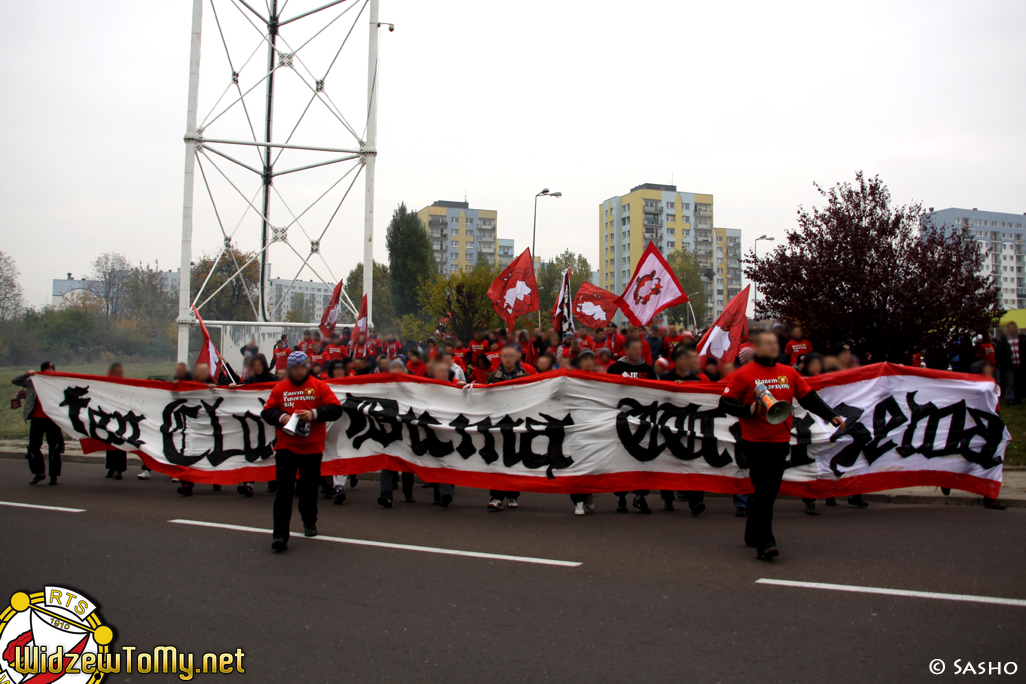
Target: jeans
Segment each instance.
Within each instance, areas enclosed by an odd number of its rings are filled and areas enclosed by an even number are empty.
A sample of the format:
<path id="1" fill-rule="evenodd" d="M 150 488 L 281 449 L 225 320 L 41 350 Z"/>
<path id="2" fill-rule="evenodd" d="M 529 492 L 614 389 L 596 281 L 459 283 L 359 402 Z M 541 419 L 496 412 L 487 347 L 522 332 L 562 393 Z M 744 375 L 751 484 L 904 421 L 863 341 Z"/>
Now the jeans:
<path id="1" fill-rule="evenodd" d="M 733 501 L 735 508 L 747 508 L 749 500 L 749 494 L 744 494 L 738 495 L 734 494 L 736 495 L 732 495 Z"/>
<path id="2" fill-rule="evenodd" d="M 772 529 L 773 508 L 783 476 L 785 463 L 790 451 L 790 443 L 764 443 L 743 441 L 745 452 L 749 457 L 749 475 L 755 491 L 749 498 L 749 502 L 745 533 L 745 544 L 761 549 L 776 544 Z"/>
<path id="3" fill-rule="evenodd" d="M 317 519 L 317 493 L 320 476 L 322 453 L 310 454 L 297 454 L 287 450 L 275 451 L 277 491 L 273 507 L 273 537 L 288 540 L 294 494 L 298 494 L 299 502 L 298 507 L 304 526 L 315 526 Z M 298 470 L 298 482 L 296 477 Z"/>
<path id="4" fill-rule="evenodd" d="M 44 438 L 47 442 L 50 477 L 57 477 L 61 475 L 61 456 L 65 446 L 62 431 L 50 418 L 30 418 L 30 425 L 28 451 L 28 457 L 31 474 L 40 475 L 46 475 L 44 461 L 41 449 Z"/>
<path id="5" fill-rule="evenodd" d="M 1021 392 L 1026 391 L 1026 387 L 1016 387 L 1017 373 L 1015 372 L 1020 369 L 1010 365 L 1000 365 L 997 370 L 997 378 L 999 386 L 1001 389 L 1002 399 L 1009 403 L 1017 401 L 1017 389 Z"/>

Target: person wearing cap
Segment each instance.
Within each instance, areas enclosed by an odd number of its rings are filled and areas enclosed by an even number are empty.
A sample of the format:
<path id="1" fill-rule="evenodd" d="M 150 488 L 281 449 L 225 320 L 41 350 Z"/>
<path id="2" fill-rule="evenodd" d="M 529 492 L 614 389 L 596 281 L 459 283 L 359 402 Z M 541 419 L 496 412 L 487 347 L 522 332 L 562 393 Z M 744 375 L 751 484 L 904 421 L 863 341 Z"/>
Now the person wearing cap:
<path id="1" fill-rule="evenodd" d="M 61 456 L 65 447 L 62 431 L 45 413 L 35 391 L 32 378 L 38 371 L 31 370 L 12 379 L 12 383 L 25 389 L 26 393 L 23 405 L 23 419 L 30 423 L 29 433 L 28 456 L 30 470 L 34 477 L 29 484 L 34 485 L 45 479 L 46 470 L 41 449 L 44 436 L 47 442 L 50 477 L 49 484 L 56 485 L 61 472 L 62 463 Z M 55 367 L 50 361 L 42 363 L 38 372 L 53 371 Z"/>
<path id="2" fill-rule="evenodd" d="M 673 358 L 674 368 L 660 375 L 659 380 L 666 382 L 670 382 L 681 385 L 687 382 L 696 382 L 709 381 L 703 376 L 699 377 L 695 372 L 695 359 L 697 355 L 695 351 L 679 345 L 674 351 Z M 676 493 L 672 490 L 661 490 L 660 495 L 664 503 L 664 510 L 668 512 L 674 512 L 674 501 L 678 494 L 688 503 L 692 516 L 699 516 L 706 508 L 703 491 L 686 490 Z"/>
<path id="3" fill-rule="evenodd" d="M 525 377 L 530 374 L 521 366 L 521 353 L 515 344 L 509 343 L 501 350 L 499 367 L 488 375 L 488 384 L 493 384 Z M 504 500 L 508 500 L 507 508 L 517 508 L 520 492 L 497 490 L 490 490 L 490 500 L 488 504 L 488 509 L 494 511 L 503 510 Z"/>
<path id="4" fill-rule="evenodd" d="M 287 377 L 274 386 L 261 414 L 262 419 L 276 428 L 275 456 L 277 490 L 273 510 L 272 551 L 281 552 L 287 549 L 293 499 L 298 488 L 299 509 L 303 522 L 305 537 L 317 536 L 317 492 L 326 433 L 326 423 L 340 418 L 342 414 L 341 404 L 326 382 L 311 376 L 309 356 L 301 352 L 292 352 L 287 361 Z M 294 416 L 299 419 L 298 426 L 293 433 L 284 429 Z"/>

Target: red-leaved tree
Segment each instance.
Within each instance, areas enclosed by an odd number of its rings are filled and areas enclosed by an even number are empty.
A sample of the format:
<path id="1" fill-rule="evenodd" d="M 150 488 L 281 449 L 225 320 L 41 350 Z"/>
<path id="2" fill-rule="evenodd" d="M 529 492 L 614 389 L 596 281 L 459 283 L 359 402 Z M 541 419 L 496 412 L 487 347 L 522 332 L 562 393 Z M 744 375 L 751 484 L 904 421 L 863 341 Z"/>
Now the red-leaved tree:
<path id="1" fill-rule="evenodd" d="M 756 259 L 751 253 L 745 260 L 747 277 L 758 285 L 757 317 L 773 317 L 786 322 L 801 324 L 817 350 L 841 343 L 850 343 L 857 354 L 875 361 L 906 362 L 914 351 L 947 348 L 957 335 L 977 333 L 992 327 L 1004 312 L 998 307 L 998 295 L 989 278 L 979 272 L 984 259 L 978 245 L 960 227 L 948 231 L 923 219 L 921 204 L 892 207 L 889 191 L 878 176 L 867 180 L 860 171 L 853 183 L 841 183 L 827 190 L 815 185 L 827 203 L 823 208 L 798 209 L 798 229 L 788 232 L 786 242 L 765 257 Z"/>

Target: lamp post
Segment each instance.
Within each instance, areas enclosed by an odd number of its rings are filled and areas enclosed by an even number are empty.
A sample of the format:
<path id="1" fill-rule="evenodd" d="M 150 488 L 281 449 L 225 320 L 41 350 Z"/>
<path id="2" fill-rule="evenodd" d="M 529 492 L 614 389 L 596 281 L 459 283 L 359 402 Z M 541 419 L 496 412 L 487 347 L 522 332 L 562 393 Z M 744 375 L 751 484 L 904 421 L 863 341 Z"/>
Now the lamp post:
<path id="1" fill-rule="evenodd" d="M 544 189 L 535 195 L 534 204 L 534 213 L 532 233 L 532 245 L 531 249 L 532 255 L 532 269 L 533 267 L 533 261 L 535 257 L 536 228 L 537 226 L 537 202 L 538 198 L 544 196 L 558 198 L 562 196 L 562 192 L 552 192 L 547 188 L 542 188 Z M 541 311 L 539 306 L 538 317 L 538 327 L 541 328 Z"/>
<path id="2" fill-rule="evenodd" d="M 776 239 L 765 234 L 755 239 L 753 249 L 755 259 L 759 258 L 758 257 L 757 250 L 757 244 L 760 240 L 767 241 L 773 241 Z M 757 303 L 758 293 L 757 284 L 753 282 L 754 288 L 754 292 L 753 301 Z"/>

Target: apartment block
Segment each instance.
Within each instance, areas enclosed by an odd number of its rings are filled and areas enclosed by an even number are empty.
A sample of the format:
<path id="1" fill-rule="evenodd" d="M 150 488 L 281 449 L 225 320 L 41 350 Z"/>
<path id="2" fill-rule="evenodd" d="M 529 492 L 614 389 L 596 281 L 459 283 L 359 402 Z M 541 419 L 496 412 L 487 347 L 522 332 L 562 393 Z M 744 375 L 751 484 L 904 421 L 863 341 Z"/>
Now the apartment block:
<path id="1" fill-rule="evenodd" d="M 472 269 L 479 259 L 493 265 L 499 261 L 499 243 L 496 232 L 497 210 L 471 209 L 468 203 L 440 200 L 418 211 L 418 216 L 424 224 L 429 235 L 440 274 Z"/>

